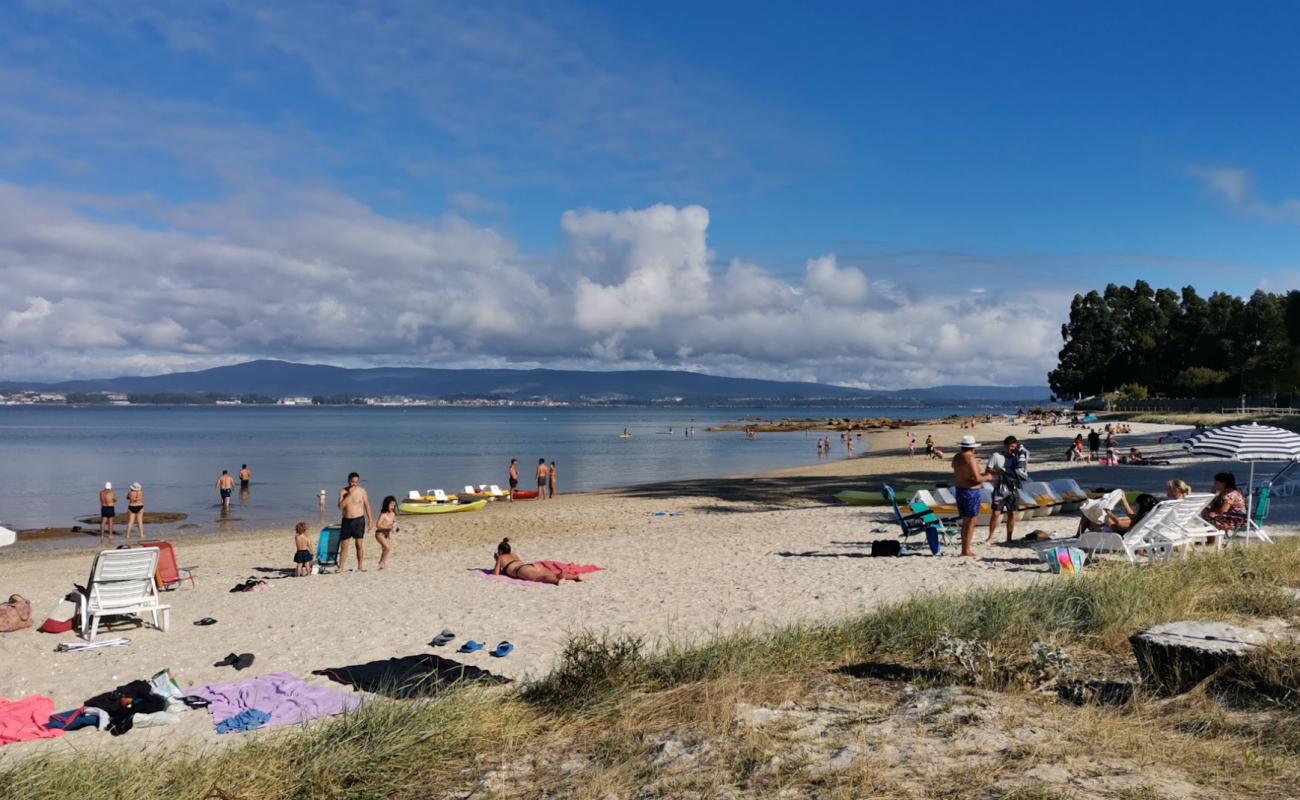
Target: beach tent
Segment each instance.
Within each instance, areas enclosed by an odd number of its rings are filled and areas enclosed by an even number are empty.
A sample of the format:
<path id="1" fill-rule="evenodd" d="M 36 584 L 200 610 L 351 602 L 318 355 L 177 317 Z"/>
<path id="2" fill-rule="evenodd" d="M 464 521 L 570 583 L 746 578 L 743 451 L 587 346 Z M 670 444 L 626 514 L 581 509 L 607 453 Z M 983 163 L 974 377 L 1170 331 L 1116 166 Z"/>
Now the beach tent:
<path id="1" fill-rule="evenodd" d="M 1216 428 L 1193 435 L 1184 446 L 1191 454 L 1249 462 L 1250 474 L 1246 496 L 1247 504 L 1247 540 L 1252 533 L 1267 541 L 1271 541 L 1252 519 L 1253 479 L 1256 462 L 1294 462 L 1300 459 L 1300 435 L 1285 429 L 1252 423 L 1248 425 L 1235 425 Z"/>

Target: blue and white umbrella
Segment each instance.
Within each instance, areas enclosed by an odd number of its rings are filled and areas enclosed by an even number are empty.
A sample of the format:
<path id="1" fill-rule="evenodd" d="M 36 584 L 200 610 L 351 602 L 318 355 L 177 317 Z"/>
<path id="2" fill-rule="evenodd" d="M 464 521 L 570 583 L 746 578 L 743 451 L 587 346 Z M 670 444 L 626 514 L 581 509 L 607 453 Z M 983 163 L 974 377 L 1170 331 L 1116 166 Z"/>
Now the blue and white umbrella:
<path id="1" fill-rule="evenodd" d="M 1250 463 L 1250 476 L 1247 495 L 1247 517 L 1250 518 L 1253 489 L 1254 466 L 1256 461 L 1295 462 L 1300 459 L 1300 434 L 1281 428 L 1250 423 L 1245 425 L 1231 425 L 1205 431 L 1192 436 L 1184 446 L 1192 454 Z"/>

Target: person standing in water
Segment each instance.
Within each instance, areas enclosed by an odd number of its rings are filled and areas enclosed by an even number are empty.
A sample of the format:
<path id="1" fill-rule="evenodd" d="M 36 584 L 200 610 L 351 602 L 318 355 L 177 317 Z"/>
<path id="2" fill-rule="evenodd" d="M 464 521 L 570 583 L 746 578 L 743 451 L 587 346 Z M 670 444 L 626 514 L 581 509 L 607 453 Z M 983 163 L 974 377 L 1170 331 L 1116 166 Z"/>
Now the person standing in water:
<path id="1" fill-rule="evenodd" d="M 137 482 L 131 484 L 127 497 L 128 507 L 128 525 L 124 541 L 129 542 L 133 525 L 138 525 L 141 542 L 145 537 L 143 520 L 144 504 L 144 496 L 141 484 Z"/>
<path id="2" fill-rule="evenodd" d="M 221 474 L 216 482 L 216 487 L 219 491 L 221 499 L 222 508 L 229 509 L 231 501 L 231 496 L 234 485 L 234 478 L 230 476 L 227 470 L 222 470 Z"/>
<path id="3" fill-rule="evenodd" d="M 240 485 L 241 492 L 249 490 L 251 481 L 252 474 L 247 464 L 243 464 L 239 473 Z"/>
<path id="4" fill-rule="evenodd" d="M 357 557 L 358 571 L 364 571 L 364 539 L 366 531 L 370 528 L 373 517 L 372 510 L 367 491 L 360 486 L 359 473 L 353 472 L 348 475 L 348 485 L 339 491 L 338 507 L 342 514 L 337 572 L 344 572 L 346 565 L 348 539 L 354 540 Z"/>
<path id="5" fill-rule="evenodd" d="M 116 496 L 113 491 L 111 482 L 106 482 L 99 494 L 99 498 L 101 505 L 100 532 L 101 544 L 110 543 L 114 536 L 114 525 L 116 513 L 115 507 L 116 501 Z"/>
<path id="6" fill-rule="evenodd" d="M 548 472 L 548 480 L 549 496 L 554 499 L 558 495 L 557 486 L 557 477 L 556 464 L 553 460 L 550 464 Z"/>
<path id="7" fill-rule="evenodd" d="M 549 471 L 544 458 L 540 458 L 538 464 L 536 472 L 537 488 L 538 499 L 546 499 L 549 482 Z"/>

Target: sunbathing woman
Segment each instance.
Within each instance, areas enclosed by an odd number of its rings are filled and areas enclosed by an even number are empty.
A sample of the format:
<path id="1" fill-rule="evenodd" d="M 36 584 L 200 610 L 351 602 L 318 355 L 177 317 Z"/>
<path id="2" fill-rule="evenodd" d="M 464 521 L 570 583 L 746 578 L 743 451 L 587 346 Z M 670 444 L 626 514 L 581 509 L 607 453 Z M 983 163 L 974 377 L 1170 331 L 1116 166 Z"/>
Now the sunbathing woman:
<path id="1" fill-rule="evenodd" d="M 499 544 L 495 554 L 495 563 L 492 574 L 521 580 L 545 583 L 557 585 L 564 580 L 581 581 L 581 576 L 575 573 L 562 573 L 558 575 L 548 570 L 530 563 L 523 562 L 521 558 L 512 553 L 508 538 L 504 538 Z"/>
<path id="2" fill-rule="evenodd" d="M 1135 500 L 1136 510 L 1129 504 L 1126 496 L 1121 500 L 1128 517 L 1120 517 L 1110 510 L 1105 511 L 1107 524 L 1103 527 L 1093 522 L 1086 517 L 1082 517 L 1076 534 L 1088 531 L 1094 532 L 1103 531 L 1125 534 L 1141 521 L 1159 502 L 1157 498 L 1150 494 L 1144 493 L 1137 496 Z"/>

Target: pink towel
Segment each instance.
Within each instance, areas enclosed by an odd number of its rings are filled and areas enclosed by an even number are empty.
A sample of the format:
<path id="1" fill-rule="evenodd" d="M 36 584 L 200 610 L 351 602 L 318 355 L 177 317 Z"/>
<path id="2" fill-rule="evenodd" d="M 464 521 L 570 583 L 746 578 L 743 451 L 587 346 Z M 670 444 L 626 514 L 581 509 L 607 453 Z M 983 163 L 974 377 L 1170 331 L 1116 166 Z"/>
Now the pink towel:
<path id="1" fill-rule="evenodd" d="M 582 565 L 574 563 L 570 563 L 554 561 L 534 561 L 533 564 L 548 570 L 557 575 L 564 573 L 585 574 L 597 572 L 603 569 L 595 565 Z"/>
<path id="2" fill-rule="evenodd" d="M 50 729 L 48 725 L 50 716 L 54 711 L 53 701 L 48 697 L 36 695 L 17 701 L 10 701 L 0 697 L 0 745 L 38 739 L 55 738 L 61 737 L 65 731 L 59 729 Z"/>

